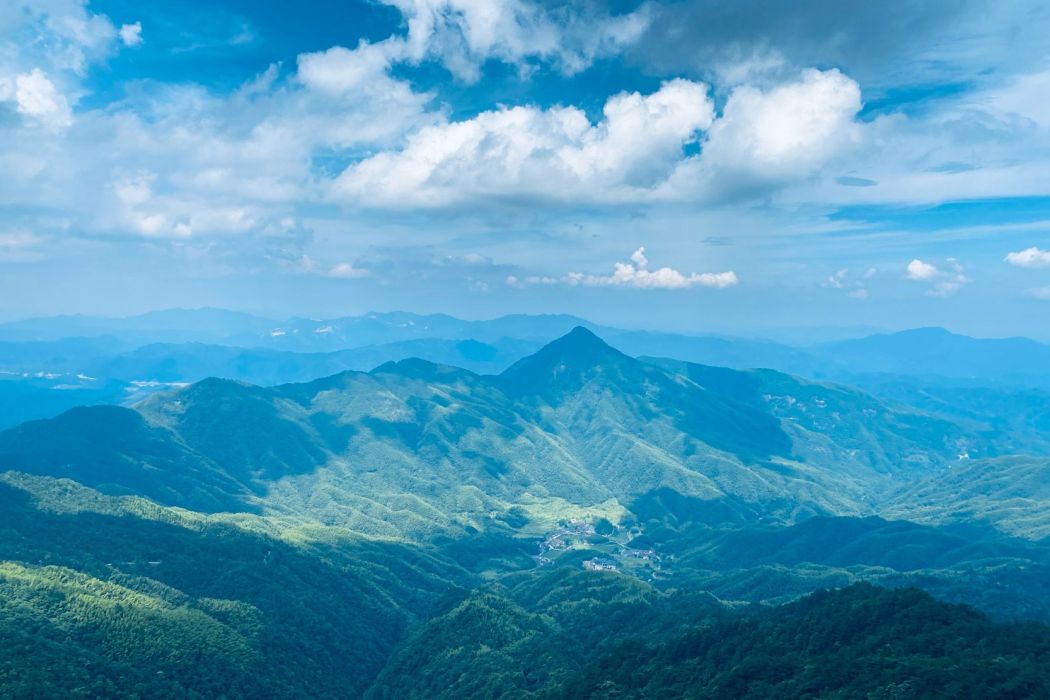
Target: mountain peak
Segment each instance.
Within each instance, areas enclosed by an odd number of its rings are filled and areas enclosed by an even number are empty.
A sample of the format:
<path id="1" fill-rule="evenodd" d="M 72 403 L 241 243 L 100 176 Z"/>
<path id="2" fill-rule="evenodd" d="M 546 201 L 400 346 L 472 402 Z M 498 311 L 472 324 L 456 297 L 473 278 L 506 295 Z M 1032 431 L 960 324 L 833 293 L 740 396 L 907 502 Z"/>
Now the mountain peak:
<path id="1" fill-rule="evenodd" d="M 533 355 L 525 360 L 536 359 L 557 360 L 577 366 L 584 365 L 590 366 L 604 360 L 627 358 L 624 354 L 615 349 L 590 330 L 582 326 L 576 326 L 568 333 L 547 344 Z"/>
<path id="2" fill-rule="evenodd" d="M 630 358 L 610 346 L 591 331 L 581 326 L 576 326 L 570 332 L 546 345 L 534 354 L 520 360 L 502 373 L 499 378 L 505 387 L 517 393 L 543 392 L 547 388 L 572 382 L 593 368 L 610 364 L 617 365 Z"/>
<path id="3" fill-rule="evenodd" d="M 593 332 L 582 325 L 577 325 L 566 334 L 549 343 L 547 347 L 559 345 L 577 347 L 600 347 L 612 350 L 612 348 Z"/>
<path id="4" fill-rule="evenodd" d="M 475 376 L 472 371 L 433 362 L 419 358 L 412 357 L 400 360 L 386 362 L 372 370 L 370 374 L 374 375 L 383 374 L 393 374 L 412 379 L 418 379 L 428 381 L 449 381 L 456 377 L 470 377 Z"/>

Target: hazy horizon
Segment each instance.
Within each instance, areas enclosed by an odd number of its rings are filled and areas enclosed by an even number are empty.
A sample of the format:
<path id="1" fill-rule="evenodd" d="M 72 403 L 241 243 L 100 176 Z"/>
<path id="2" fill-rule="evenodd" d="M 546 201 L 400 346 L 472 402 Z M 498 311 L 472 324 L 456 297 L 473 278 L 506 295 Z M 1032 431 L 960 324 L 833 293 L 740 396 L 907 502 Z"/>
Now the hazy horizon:
<path id="1" fill-rule="evenodd" d="M 339 316 L 397 309 L 479 318 L 514 313 L 568 313 L 623 327 L 760 335 L 776 328 L 940 326 L 971 335 L 1048 337 L 1043 320 L 1050 308 L 1050 118 L 1043 96 L 1050 77 L 1050 11 L 1040 3 L 831 4 L 814 0 L 773 7 L 744 1 L 713 12 L 705 2 L 572 3 L 558 9 L 524 0 L 487 3 L 353 2 L 289 7 L 232 0 L 147 6 L 122 0 L 17 1 L 0 17 L 0 319 L 71 313 L 127 315 L 159 308 L 213 306 L 273 315 Z"/>
<path id="2" fill-rule="evenodd" d="M 195 307 L 166 307 L 149 309 L 141 312 L 104 314 L 79 312 L 67 314 L 33 315 L 0 318 L 0 326 L 32 320 L 71 318 L 119 320 L 166 312 L 183 312 L 216 311 L 243 314 L 279 323 L 294 319 L 307 319 L 321 321 L 403 313 L 421 316 L 447 316 L 469 322 L 492 321 L 511 316 L 570 316 L 586 322 L 623 330 L 701 336 L 706 335 L 745 339 L 768 340 L 788 345 L 803 346 L 816 343 L 927 329 L 940 329 L 954 334 L 981 339 L 1025 338 L 1050 344 L 1050 328 L 1045 332 L 1019 333 L 985 334 L 939 325 L 923 325 L 892 327 L 860 324 L 850 325 L 773 326 L 763 328 L 731 329 L 700 325 L 691 326 L 662 325 L 658 322 L 617 323 L 615 318 L 606 320 L 602 315 L 591 316 L 562 312 L 517 313 L 513 312 L 472 315 L 463 315 L 438 311 L 421 312 L 405 309 L 377 310 L 371 309 L 358 313 L 319 315 L 296 313 L 286 314 L 268 313 L 264 310 L 227 308 L 215 306 Z"/>

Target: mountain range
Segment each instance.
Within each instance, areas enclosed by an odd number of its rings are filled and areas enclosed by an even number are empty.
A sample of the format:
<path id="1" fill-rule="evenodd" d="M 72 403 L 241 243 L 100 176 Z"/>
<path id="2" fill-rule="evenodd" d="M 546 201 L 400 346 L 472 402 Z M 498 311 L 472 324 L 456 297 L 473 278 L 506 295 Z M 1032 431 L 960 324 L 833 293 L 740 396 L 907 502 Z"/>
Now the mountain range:
<path id="1" fill-rule="evenodd" d="M 657 356 L 734 369 L 768 368 L 815 380 L 843 383 L 950 418 L 996 423 L 1013 420 L 1015 429 L 1042 432 L 1050 409 L 1050 347 L 1027 339 L 984 340 L 952 334 L 940 329 L 925 329 L 793 346 L 765 340 L 631 331 L 596 325 L 571 316 L 507 316 L 487 321 L 466 321 L 443 315 L 377 314 L 328 320 L 293 319 L 282 321 L 215 309 L 161 311 L 130 318 L 58 317 L 0 324 L 0 429 L 33 419 L 53 416 L 73 406 L 103 403 L 131 405 L 157 389 L 218 377 L 265 385 L 310 381 L 348 370 L 367 371 L 389 361 L 417 358 L 468 369 L 480 374 L 496 374 L 578 325 L 590 329 L 631 356 Z M 1026 406 L 1022 415 L 982 408 L 992 403 L 1014 405 L 1020 400 Z"/>
<path id="2" fill-rule="evenodd" d="M 803 514 L 869 514 L 880 501 L 917 474 L 942 471 L 964 454 L 971 458 L 998 457 L 1009 438 L 995 431 L 953 423 L 900 405 L 888 404 L 848 387 L 809 382 L 769 370 L 744 372 L 673 361 L 632 359 L 581 326 L 494 376 L 415 359 L 386 363 L 369 372 L 346 372 L 305 383 L 260 387 L 230 380 L 208 379 L 180 389 L 155 393 L 133 407 L 82 407 L 50 420 L 26 423 L 0 434 L 0 459 L 19 470 L 53 477 L 77 473 L 83 483 L 107 493 L 145 495 L 158 502 L 210 512 L 238 507 L 266 513 L 319 517 L 323 522 L 394 535 L 415 534 L 419 529 L 479 527 L 481 519 L 516 506 L 539 522 L 552 499 L 578 508 L 620 511 L 660 487 L 705 500 L 726 499 L 791 520 Z M 392 506 L 400 512 L 399 523 L 388 522 Z M 414 498 L 391 506 L 407 491 Z"/>
<path id="3" fill-rule="evenodd" d="M 1050 534 L 1044 513 L 1050 470 L 1038 390 L 989 386 L 967 403 L 951 400 L 965 386 L 879 375 L 877 391 L 765 369 L 736 369 L 623 351 L 579 325 L 551 342 L 446 340 L 445 351 L 490 359 L 482 372 L 419 358 L 388 359 L 365 371 L 337 368 L 333 355 L 254 351 L 267 362 L 244 365 L 242 350 L 210 346 L 220 365 L 271 377 L 264 385 L 218 376 L 182 383 L 193 372 L 207 372 L 182 345 L 114 351 L 114 340 L 93 339 L 97 354 L 77 355 L 77 341 L 27 340 L 59 357 L 118 368 L 158 362 L 172 370 L 131 400 L 82 406 L 0 431 L 0 641 L 13 652 L 0 665 L 5 693 L 45 697 L 117 694 L 249 697 L 656 697 L 691 683 L 700 696 L 795 697 L 803 686 L 849 697 L 886 691 L 896 682 L 943 690 L 948 668 L 960 669 L 991 697 L 1010 697 L 1011 687 L 1039 691 L 1050 628 L 1002 625 L 1003 621 L 1050 621 Z M 760 681 L 711 663 L 716 638 L 742 663 L 781 670 Z M 830 614 L 839 624 L 787 657 L 783 646 L 803 629 L 820 629 Z M 852 682 L 833 674 L 845 658 L 870 670 Z M 1028 391 L 1028 414 L 1014 416 L 1008 396 Z M 845 589 L 830 597 L 798 598 L 826 588 Z M 644 677 L 624 673 L 625 664 L 644 670 Z M 290 371 L 303 381 L 279 382 Z"/>

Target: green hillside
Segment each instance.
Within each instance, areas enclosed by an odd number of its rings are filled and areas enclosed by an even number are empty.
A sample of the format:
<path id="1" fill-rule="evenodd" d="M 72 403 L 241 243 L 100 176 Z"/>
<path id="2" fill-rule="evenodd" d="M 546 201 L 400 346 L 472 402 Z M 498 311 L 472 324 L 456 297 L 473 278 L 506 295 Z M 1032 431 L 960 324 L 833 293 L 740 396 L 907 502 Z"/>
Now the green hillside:
<path id="1" fill-rule="evenodd" d="M 438 550 L 364 538 L 345 531 L 328 530 L 318 537 L 250 516 L 208 516 L 157 506 L 145 500 L 108 498 L 69 482 L 9 474 L 0 485 L 0 639 L 5 650 L 0 683 L 0 695 L 31 697 L 99 696 L 113 690 L 117 696 L 230 697 L 342 697 L 360 695 L 402 637 L 452 588 L 470 584 L 473 576 Z"/>
<path id="2" fill-rule="evenodd" d="M 888 591 L 862 585 L 832 593 L 819 593 L 788 606 L 701 626 L 668 641 L 633 640 L 589 665 L 554 696 L 568 698 L 788 698 L 811 697 L 874 698 L 1029 698 L 1049 695 L 1050 636 L 1044 626 L 996 625 L 972 610 L 944 605 L 915 590 Z"/>
<path id="3" fill-rule="evenodd" d="M 924 522 L 942 523 L 959 522 L 981 522 L 1013 535 L 1046 542 L 1050 536 L 1050 511 L 1046 507 L 1050 494 L 1050 460 L 1044 457 L 1013 456 L 994 459 L 966 461 L 948 470 L 934 474 L 904 489 L 887 509 L 887 513 L 897 517 Z"/>
<path id="4" fill-rule="evenodd" d="M 663 488 L 711 502 L 730 499 L 786 521 L 813 514 L 867 514 L 915 470 L 933 471 L 953 462 L 961 451 L 995 454 L 996 436 L 880 401 L 855 390 L 806 382 L 772 372 L 745 372 L 666 363 L 661 367 L 624 356 L 581 327 L 493 378 L 414 359 L 386 364 L 369 373 L 348 372 L 307 383 L 266 388 L 213 379 L 150 397 L 130 411 L 101 407 L 80 409 L 53 420 L 28 424 L 0 434 L 0 464 L 38 474 L 73 477 L 110 493 L 145 495 L 162 503 L 208 511 L 241 510 L 295 517 L 377 534 L 423 538 L 485 529 L 515 508 L 536 535 L 561 519 L 589 513 L 619 519 L 634 500 Z M 113 438 L 85 444 L 94 427 Z"/>
<path id="5" fill-rule="evenodd" d="M 0 432 L 0 642 L 11 651 L 0 664 L 0 695 L 43 697 L 432 697 L 459 698 L 656 697 L 702 697 L 795 697 L 804 691 L 831 697 L 922 697 L 953 669 L 992 697 L 1039 691 L 1046 627 L 999 627 L 972 611 L 942 605 L 914 592 L 889 593 L 865 586 L 794 603 L 814 591 L 868 582 L 894 589 L 917 586 L 945 601 L 974 605 L 1000 619 L 1050 621 L 1050 557 L 1043 520 L 1045 458 L 1001 456 L 1017 439 L 1008 425 L 928 413 L 840 385 L 812 382 L 768 370 L 736 371 L 674 361 L 633 359 L 580 327 L 495 376 L 411 358 L 302 383 L 265 387 L 216 378 L 152 395 L 133 407 L 86 406 Z M 842 662 L 866 669 L 852 680 L 833 671 Z M 810 626 L 816 631 L 807 644 L 788 644 Z"/>

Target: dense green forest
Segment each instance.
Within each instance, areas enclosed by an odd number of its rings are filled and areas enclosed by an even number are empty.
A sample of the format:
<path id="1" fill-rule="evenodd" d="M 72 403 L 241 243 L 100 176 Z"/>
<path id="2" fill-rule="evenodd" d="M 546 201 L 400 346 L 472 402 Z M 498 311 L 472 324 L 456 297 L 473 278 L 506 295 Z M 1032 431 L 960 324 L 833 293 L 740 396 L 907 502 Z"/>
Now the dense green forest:
<path id="1" fill-rule="evenodd" d="M 565 552 L 555 563 L 537 568 L 518 541 L 483 535 L 425 545 L 388 541 L 249 515 L 202 515 L 137 499 L 108 497 L 68 481 L 8 474 L 0 488 L 0 560 L 1 691 L 5 697 L 441 697 L 646 697 L 959 697 L 957 687 L 982 688 L 982 697 L 1034 697 L 1050 675 L 1050 628 L 1035 624 L 998 624 L 970 608 L 940 603 L 913 588 L 886 589 L 860 583 L 778 608 L 744 602 L 700 566 L 671 585 L 643 579 L 630 570 L 590 572 L 581 564 L 602 553 L 603 534 L 584 535 L 591 544 Z M 733 563 L 751 575 L 737 589 L 755 592 L 767 586 L 788 597 L 854 579 L 819 576 L 808 563 L 766 582 L 752 560 Z M 761 557 L 762 544 L 732 545 L 738 556 Z M 843 666 L 864 672 L 842 674 Z"/>
<path id="2" fill-rule="evenodd" d="M 766 371 L 740 371 L 624 355 L 581 328 L 493 376 L 412 359 L 298 384 L 262 387 L 217 378 L 154 394 L 132 407 L 84 406 L 0 432 L 0 697 L 365 698 L 961 697 L 970 688 L 984 697 L 1032 697 L 1047 692 L 1050 609 L 1050 551 L 1042 505 L 1049 462 L 1033 434 L 1007 424 L 933 414 L 847 387 Z"/>

